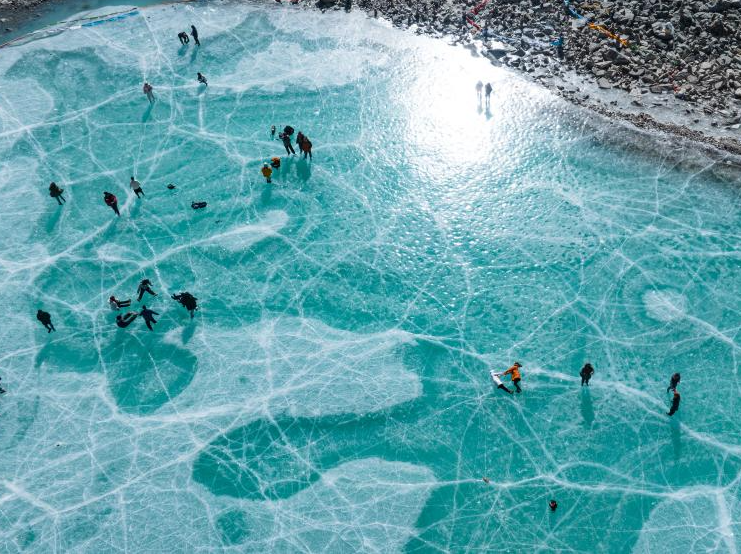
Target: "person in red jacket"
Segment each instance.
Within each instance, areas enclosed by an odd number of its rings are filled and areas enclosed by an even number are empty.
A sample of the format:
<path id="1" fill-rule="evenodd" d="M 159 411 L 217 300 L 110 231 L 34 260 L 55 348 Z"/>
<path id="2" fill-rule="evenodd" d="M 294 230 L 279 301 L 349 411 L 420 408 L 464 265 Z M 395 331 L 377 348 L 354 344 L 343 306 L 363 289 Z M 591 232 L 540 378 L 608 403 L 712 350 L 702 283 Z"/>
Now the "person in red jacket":
<path id="1" fill-rule="evenodd" d="M 104 200 L 107 205 L 112 208 L 116 215 L 120 217 L 120 213 L 118 209 L 118 205 L 116 196 L 108 192 L 104 192 Z"/>
<path id="2" fill-rule="evenodd" d="M 308 137 L 304 136 L 303 140 L 300 146 L 300 151 L 304 153 L 304 159 L 308 157 L 313 160 L 312 151 L 312 144 Z"/>
<path id="3" fill-rule="evenodd" d="M 519 383 L 521 380 L 521 374 L 520 369 L 521 365 L 519 362 L 515 362 L 512 367 L 503 373 L 503 375 L 511 375 L 511 380 L 515 388 L 517 393 L 522 393 Z"/>

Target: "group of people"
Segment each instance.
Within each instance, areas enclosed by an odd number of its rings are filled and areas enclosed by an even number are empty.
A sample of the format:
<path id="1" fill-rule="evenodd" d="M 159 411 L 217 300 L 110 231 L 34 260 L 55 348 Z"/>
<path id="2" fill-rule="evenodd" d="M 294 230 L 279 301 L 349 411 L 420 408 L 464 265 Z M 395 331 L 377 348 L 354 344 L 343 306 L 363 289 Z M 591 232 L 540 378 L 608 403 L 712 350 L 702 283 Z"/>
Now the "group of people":
<path id="1" fill-rule="evenodd" d="M 116 325 L 120 328 L 126 328 L 138 318 L 136 317 L 142 317 L 148 329 L 153 330 L 152 325 L 158 323 L 154 316 L 160 314 L 143 305 L 141 311 L 129 311 L 124 314 L 118 314 L 116 317 Z M 192 320 L 194 317 L 194 312 L 198 309 L 197 298 L 188 292 L 175 293 L 171 297 L 187 309 Z M 153 289 L 150 279 L 143 279 L 139 284 L 137 290 L 138 297 L 136 301 L 140 302 L 145 294 L 157 296 Z M 48 333 L 56 330 L 51 320 L 51 315 L 40 308 L 37 312 L 37 319 L 46 328 Z M 109 297 L 109 305 L 112 310 L 118 311 L 122 308 L 127 308 L 131 306 L 131 299 L 123 300 L 117 299 L 114 294 Z"/>
<path id="2" fill-rule="evenodd" d="M 191 32 L 190 34 L 193 38 L 196 46 L 200 46 L 199 38 L 198 36 L 198 32 L 195 26 L 191 24 Z M 177 35 L 181 44 L 184 45 L 189 44 L 190 40 L 186 32 L 181 32 Z"/>
<path id="3" fill-rule="evenodd" d="M 116 215 L 120 217 L 120 212 L 118 206 L 118 201 L 116 196 L 108 191 L 104 191 L 103 195 L 105 204 L 111 208 Z M 130 187 L 138 199 L 145 195 L 144 194 L 141 183 L 132 176 L 130 178 Z"/>
<path id="4" fill-rule="evenodd" d="M 138 312 L 134 311 L 130 311 L 122 315 L 118 314 L 116 317 L 116 323 L 119 328 L 126 328 L 138 317 L 142 317 L 148 329 L 153 330 L 152 324 L 156 324 L 157 322 L 154 316 L 160 314 L 142 305 L 142 310 Z M 192 319 L 197 308 L 197 299 L 190 292 L 182 292 L 171 296 L 189 311 Z M 140 283 L 137 290 L 138 297 L 136 301 L 140 302 L 145 294 L 157 296 L 153 289 L 150 279 L 143 279 Z M 131 300 L 120 300 L 112 295 L 109 299 L 109 304 L 112 310 L 116 311 L 131 306 Z"/>
<path id="5" fill-rule="evenodd" d="M 296 153 L 292 145 L 292 136 L 295 131 L 291 125 L 287 125 L 284 129 L 278 136 L 282 141 L 288 155 L 295 155 Z M 312 144 L 308 137 L 299 131 L 296 138 L 296 143 L 299 147 L 299 151 L 304 153 L 304 159 L 308 158 L 313 159 L 312 152 Z M 271 158 L 271 162 L 264 162 L 261 172 L 267 183 L 271 183 L 273 170 L 280 168 L 281 162 L 278 156 Z M 275 138 L 276 129 L 275 124 L 271 128 L 271 138 Z"/>
<path id="6" fill-rule="evenodd" d="M 522 367 L 519 362 L 515 362 L 508 370 L 502 373 L 498 373 L 491 370 L 490 373 L 491 378 L 498 388 L 510 394 L 514 394 L 512 390 L 505 386 L 501 378 L 507 375 L 511 375 L 511 381 L 516 390 L 517 394 L 522 392 L 519 384 L 521 380 L 521 373 L 520 368 Z"/>
<path id="7" fill-rule="evenodd" d="M 142 89 L 151 105 L 156 101 L 153 93 L 153 87 L 149 82 L 145 82 Z M 181 32 L 177 35 L 181 45 L 186 45 L 190 43 L 190 38 L 186 32 Z M 198 31 L 194 25 L 191 25 L 191 30 L 190 35 L 193 39 L 196 46 L 200 46 Z M 205 77 L 199 72 L 197 72 L 197 81 L 203 85 L 208 86 L 208 83 Z"/>
<path id="8" fill-rule="evenodd" d="M 282 141 L 287 154 L 291 155 L 291 154 L 295 155 L 296 153 L 292 145 L 292 136 L 294 132 L 294 128 L 288 124 L 278 136 Z M 308 137 L 300 131 L 298 131 L 296 143 L 299 147 L 299 152 L 304 153 L 304 159 L 308 158 L 313 158 L 312 153 L 312 144 Z M 274 138 L 276 130 L 274 124 L 271 128 L 271 138 Z"/>
<path id="9" fill-rule="evenodd" d="M 517 393 L 522 393 L 520 385 L 522 375 L 521 372 L 521 363 L 515 362 L 506 372 L 498 373 L 493 370 L 490 371 L 490 376 L 496 387 L 510 394 L 514 392 L 503 383 L 502 378 L 507 375 L 511 375 L 511 381 Z M 668 416 L 673 416 L 679 408 L 680 398 L 677 388 L 681 378 L 680 373 L 674 373 L 671 378 L 667 392 L 673 391 L 673 397 L 670 409 L 667 413 Z M 589 386 L 589 382 L 595 371 L 591 364 L 587 361 L 581 369 L 579 374 L 581 378 L 581 386 Z"/>

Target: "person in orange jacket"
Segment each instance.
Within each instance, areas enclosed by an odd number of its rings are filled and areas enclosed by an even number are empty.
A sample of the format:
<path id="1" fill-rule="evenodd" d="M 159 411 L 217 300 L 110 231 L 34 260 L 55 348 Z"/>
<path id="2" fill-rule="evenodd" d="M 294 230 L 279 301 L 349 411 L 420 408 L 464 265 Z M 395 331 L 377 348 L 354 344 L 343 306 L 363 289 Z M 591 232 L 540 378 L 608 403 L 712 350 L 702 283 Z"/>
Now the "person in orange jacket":
<path id="1" fill-rule="evenodd" d="M 503 375 L 511 375 L 511 380 L 515 388 L 517 393 L 522 393 L 519 383 L 521 380 L 521 374 L 520 369 L 521 365 L 519 362 L 515 362 L 512 367 L 503 373 Z"/>
<path id="2" fill-rule="evenodd" d="M 272 170 L 267 162 L 266 163 L 265 162 L 261 171 L 262 175 L 266 178 L 267 183 L 271 183 Z"/>

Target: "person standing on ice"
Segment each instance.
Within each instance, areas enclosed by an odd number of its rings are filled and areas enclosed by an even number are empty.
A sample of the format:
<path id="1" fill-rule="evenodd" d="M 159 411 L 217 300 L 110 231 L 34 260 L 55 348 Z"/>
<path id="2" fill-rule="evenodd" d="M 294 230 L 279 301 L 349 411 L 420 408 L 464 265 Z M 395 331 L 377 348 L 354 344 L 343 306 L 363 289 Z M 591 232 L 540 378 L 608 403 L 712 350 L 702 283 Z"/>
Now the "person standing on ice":
<path id="1" fill-rule="evenodd" d="M 267 183 L 271 183 L 272 170 L 268 163 L 266 162 L 265 162 L 261 170 L 262 175 L 265 177 Z"/>
<path id="2" fill-rule="evenodd" d="M 42 323 L 49 333 L 56 330 L 51 321 L 51 317 L 49 313 L 39 309 L 36 316 L 37 320 Z"/>
<path id="3" fill-rule="evenodd" d="M 271 140 L 275 138 L 276 129 L 275 125 L 272 125 L 271 128 Z"/>
<path id="4" fill-rule="evenodd" d="M 153 330 L 151 323 L 157 323 L 153 316 L 155 315 L 159 315 L 159 313 L 147 308 L 144 304 L 141 311 L 139 315 L 143 318 L 149 330 Z"/>
<path id="5" fill-rule="evenodd" d="M 282 141 L 286 150 L 287 154 L 291 154 L 295 155 L 295 151 L 293 148 L 291 141 L 291 136 L 284 132 L 279 134 L 279 137 Z"/>
<path id="6" fill-rule="evenodd" d="M 206 85 L 204 86 L 208 86 L 208 84 L 207 80 L 204 75 L 202 75 L 199 71 L 197 74 L 197 81 L 200 83 Z"/>
<path id="7" fill-rule="evenodd" d="M 143 91 L 147 98 L 151 105 L 153 102 L 154 104 L 155 98 L 153 94 L 153 87 L 147 82 L 145 82 L 143 86 Z"/>
<path id="8" fill-rule="evenodd" d="M 186 32 L 180 32 L 179 34 L 178 32 L 178 37 L 181 44 L 182 45 L 189 43 L 189 38 Z"/>
<path id="9" fill-rule="evenodd" d="M 498 389 L 501 389 L 510 394 L 513 394 L 513 391 L 506 387 L 503 383 L 501 379 L 501 374 L 494 372 L 492 369 L 490 372 L 490 376 L 492 380 Z"/>
<path id="10" fill-rule="evenodd" d="M 512 367 L 503 373 L 503 375 L 511 375 L 511 380 L 515 387 L 517 393 L 522 393 L 519 383 L 521 379 L 520 367 L 522 367 L 519 362 L 515 362 Z"/>
<path id="11" fill-rule="evenodd" d="M 490 97 L 493 90 L 491 83 L 487 83 L 485 87 L 485 91 L 486 105 L 490 107 Z"/>
<path id="12" fill-rule="evenodd" d="M 476 91 L 479 104 L 481 104 L 483 87 L 484 87 L 483 83 L 479 80 L 476 85 Z"/>
<path id="13" fill-rule="evenodd" d="M 193 37 L 194 41 L 197 46 L 200 46 L 200 44 L 198 36 L 198 32 L 195 26 L 191 24 L 191 36 Z"/>
<path id="14" fill-rule="evenodd" d="M 120 217 L 120 213 L 118 207 L 117 199 L 116 196 L 108 192 L 104 192 L 104 200 L 107 205 L 116 213 L 116 215 Z"/>
<path id="15" fill-rule="evenodd" d="M 666 413 L 669 416 L 673 416 L 677 411 L 678 410 L 681 398 L 680 395 L 676 389 L 674 389 L 674 392 L 672 402 L 670 409 L 670 411 Z"/>
<path id="16" fill-rule="evenodd" d="M 581 386 L 589 385 L 589 381 L 594 373 L 594 369 L 590 363 L 586 363 L 583 367 L 580 372 L 581 380 Z"/>
<path id="17" fill-rule="evenodd" d="M 313 160 L 312 151 L 312 144 L 308 137 L 304 136 L 300 147 L 300 151 L 304 153 L 304 159 L 308 157 Z"/>
<path id="18" fill-rule="evenodd" d="M 672 391 L 676 391 L 676 388 L 679 383 L 681 379 L 681 375 L 678 372 L 673 374 L 671 378 L 669 387 L 667 388 L 667 392 Z"/>
<path id="19" fill-rule="evenodd" d="M 140 283 L 137 290 L 138 296 L 138 301 L 140 302 L 145 292 L 151 295 L 156 296 L 158 295 L 153 291 L 151 287 L 151 283 L 149 279 L 143 279 Z"/>
<path id="20" fill-rule="evenodd" d="M 55 182 L 51 182 L 49 188 L 49 192 L 50 196 L 56 199 L 59 205 L 66 201 L 62 195 L 63 189 L 57 186 Z"/>
<path id="21" fill-rule="evenodd" d="M 143 190 L 142 190 L 140 182 L 138 182 L 132 175 L 130 178 L 130 186 L 133 192 L 136 194 L 137 198 L 140 198 L 140 193 L 143 197 L 144 195 Z"/>

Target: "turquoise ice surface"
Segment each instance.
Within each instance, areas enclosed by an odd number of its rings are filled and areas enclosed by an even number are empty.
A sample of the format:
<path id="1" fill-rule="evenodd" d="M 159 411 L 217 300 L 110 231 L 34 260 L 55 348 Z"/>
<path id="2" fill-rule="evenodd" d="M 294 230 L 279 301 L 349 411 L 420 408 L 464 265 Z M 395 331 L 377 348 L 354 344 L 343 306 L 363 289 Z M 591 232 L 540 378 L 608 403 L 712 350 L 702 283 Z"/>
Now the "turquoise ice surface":
<path id="1" fill-rule="evenodd" d="M 326 13 L 283 5 L 213 3 L 158 6 L 94 26 L 75 25 L 0 50 L 0 377 L 8 393 L 0 397 L 0 552 L 168 553 L 183 552 L 576 552 L 581 553 L 736 552 L 741 522 L 741 442 L 739 362 L 741 214 L 738 180 L 719 171 L 723 164 L 665 138 L 634 135 L 574 107 L 459 47 L 400 31 L 358 13 Z M 118 330 L 107 297 L 131 298 L 145 276 L 159 295 L 142 301 L 161 315 L 153 333 L 139 320 Z M 291 125 L 313 140 L 313 162 L 286 155 L 269 127 Z M 523 364 L 522 394 L 510 396 L 492 387 L 489 370 L 505 371 L 516 360 Z M 680 411 L 667 418 L 669 376 L 682 372 Z M 169 296 L 186 289 L 200 300 L 195 320 Z M 196 24 L 203 46 L 180 46 L 176 34 Z M 478 103 L 474 86 L 479 79 L 495 87 L 490 106 Z M 57 331 L 49 335 L 34 318 L 38 307 L 50 312 Z M 597 369 L 590 387 L 580 387 L 578 371 L 587 360 Z M 259 170 L 272 156 L 283 157 L 268 186 Z M 66 203 L 59 208 L 46 189 L 52 179 L 65 190 Z M 103 202 L 103 190 L 118 195 L 120 219 Z M 147 195 L 137 200 L 127 185 L 133 174 Z M 151 107 L 141 90 L 147 80 L 157 99 Z M 208 88 L 195 82 L 199 70 L 208 78 Z"/>

